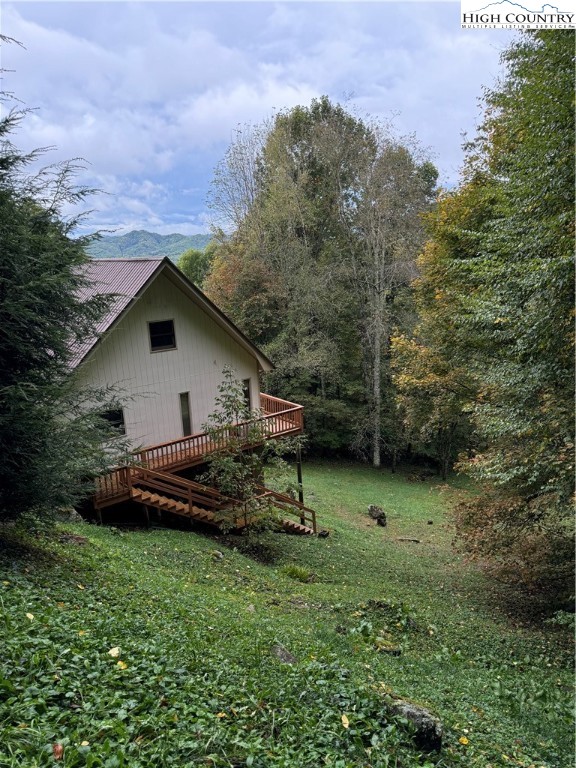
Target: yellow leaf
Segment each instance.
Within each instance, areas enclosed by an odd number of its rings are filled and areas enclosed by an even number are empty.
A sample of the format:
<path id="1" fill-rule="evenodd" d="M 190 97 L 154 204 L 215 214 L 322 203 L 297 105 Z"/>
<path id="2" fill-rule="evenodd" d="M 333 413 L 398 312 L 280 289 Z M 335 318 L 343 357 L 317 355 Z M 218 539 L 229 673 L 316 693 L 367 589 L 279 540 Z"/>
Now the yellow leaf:
<path id="1" fill-rule="evenodd" d="M 89 746 L 90 742 L 85 740 L 81 742 L 80 746 L 84 747 Z"/>
<path id="2" fill-rule="evenodd" d="M 349 721 L 346 715 L 343 714 L 341 718 L 342 724 L 345 729 L 349 728 Z"/>
<path id="3" fill-rule="evenodd" d="M 86 634 L 87 633 L 83 630 L 80 630 L 78 633 L 79 636 L 82 636 Z"/>
<path id="4" fill-rule="evenodd" d="M 31 613 L 26 613 L 26 617 L 30 620 L 32 621 L 34 619 L 34 615 Z"/>
<path id="5" fill-rule="evenodd" d="M 115 658 L 119 656 L 120 654 L 120 648 L 118 647 L 113 647 L 107 652 L 110 656 Z"/>
<path id="6" fill-rule="evenodd" d="M 3 585 L 7 586 L 11 583 L 8 581 L 3 581 L 3 583 L 2 581 Z"/>
<path id="7" fill-rule="evenodd" d="M 227 717 L 227 714 L 223 712 L 219 712 L 216 716 L 218 718 L 223 718 Z"/>
<path id="8" fill-rule="evenodd" d="M 465 745 L 469 744 L 469 740 L 465 737 L 464 736 L 459 738 L 459 743 Z"/>
<path id="9" fill-rule="evenodd" d="M 119 668 L 123 670 L 127 668 L 127 664 L 123 661 L 119 660 L 117 663 L 117 665 Z"/>
<path id="10" fill-rule="evenodd" d="M 77 584 L 78 589 L 83 590 L 86 588 L 81 584 Z"/>

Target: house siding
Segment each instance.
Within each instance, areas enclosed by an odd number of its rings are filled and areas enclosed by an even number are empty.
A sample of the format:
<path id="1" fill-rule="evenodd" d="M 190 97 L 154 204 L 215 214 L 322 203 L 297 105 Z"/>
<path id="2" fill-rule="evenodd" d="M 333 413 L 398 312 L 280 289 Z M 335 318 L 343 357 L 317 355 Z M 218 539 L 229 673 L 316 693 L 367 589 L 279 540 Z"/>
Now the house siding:
<path id="1" fill-rule="evenodd" d="M 160 274 L 122 319 L 94 350 L 81 366 L 80 376 L 88 384 L 99 386 L 114 385 L 126 402 L 124 409 L 126 432 L 134 447 L 164 442 L 181 437 L 183 433 L 180 406 L 180 393 L 189 391 L 192 432 L 200 432 L 208 416 L 214 409 L 218 387 L 222 380 L 222 371 L 226 365 L 231 366 L 239 380 L 250 379 L 251 402 L 257 405 L 259 398 L 258 362 L 228 334 L 164 275 Z M 151 352 L 148 322 L 174 320 L 176 349 Z"/>

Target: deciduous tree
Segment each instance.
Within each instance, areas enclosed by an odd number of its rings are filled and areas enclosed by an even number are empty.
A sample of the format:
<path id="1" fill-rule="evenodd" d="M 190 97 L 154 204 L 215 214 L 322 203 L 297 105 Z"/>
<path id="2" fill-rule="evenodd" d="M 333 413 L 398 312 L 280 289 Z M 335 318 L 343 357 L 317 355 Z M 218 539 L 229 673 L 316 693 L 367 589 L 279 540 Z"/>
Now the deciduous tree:
<path id="1" fill-rule="evenodd" d="M 454 370 L 463 369 L 474 379 L 477 395 L 470 400 L 471 415 L 481 447 L 462 465 L 487 486 L 485 496 L 460 511 L 460 531 L 470 550 L 490 555 L 508 571 L 529 581 L 555 587 L 558 592 L 571 589 L 573 550 L 574 435 L 573 430 L 574 356 L 573 340 L 574 146 L 573 103 L 574 83 L 574 33 L 561 31 L 536 31 L 522 34 L 503 54 L 504 73 L 496 88 L 485 93 L 485 116 L 477 139 L 469 144 L 461 188 L 444 197 L 431 223 L 432 239 L 422 259 L 421 307 L 423 312 L 424 337 Z"/>

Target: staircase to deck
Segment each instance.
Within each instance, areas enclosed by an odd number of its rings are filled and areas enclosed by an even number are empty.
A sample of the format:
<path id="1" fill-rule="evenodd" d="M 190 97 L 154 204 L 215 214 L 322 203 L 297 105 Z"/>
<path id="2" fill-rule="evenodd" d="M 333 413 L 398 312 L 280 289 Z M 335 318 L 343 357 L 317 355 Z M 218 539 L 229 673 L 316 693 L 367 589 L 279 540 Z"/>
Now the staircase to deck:
<path id="1" fill-rule="evenodd" d="M 104 492 L 94 496 L 94 505 L 100 515 L 103 508 L 115 505 L 121 500 L 131 500 L 155 509 L 218 527 L 224 520 L 235 528 L 246 527 L 252 520 L 250 509 L 253 502 L 264 502 L 286 514 L 297 517 L 297 520 L 281 518 L 282 527 L 288 532 L 304 535 L 317 534 L 315 511 L 293 499 L 263 486 L 258 487 L 258 496 L 242 501 L 226 496 L 213 488 L 169 473 L 138 466 L 127 466 L 116 469 L 113 476 L 106 476 L 107 481 L 104 485 Z"/>
<path id="2" fill-rule="evenodd" d="M 103 508 L 111 507 L 126 501 L 137 501 L 145 506 L 216 526 L 225 518 L 228 525 L 231 518 L 237 528 L 250 524 L 249 509 L 253 502 L 264 502 L 290 517 L 281 520 L 283 527 L 289 532 L 301 534 L 317 533 L 315 512 L 293 498 L 261 486 L 254 498 L 242 501 L 225 496 L 214 488 L 183 478 L 173 473 L 204 463 L 209 455 L 227 445 L 233 436 L 236 441 L 243 432 L 244 422 L 221 429 L 217 434 L 204 432 L 138 450 L 133 457 L 134 463 L 116 468 L 96 480 L 96 491 L 93 497 L 93 506 L 101 520 Z M 297 434 L 303 432 L 303 406 L 261 393 L 260 398 L 260 414 L 257 420 L 261 423 L 263 440 Z M 248 450 L 257 447 L 246 442 L 241 448 Z"/>

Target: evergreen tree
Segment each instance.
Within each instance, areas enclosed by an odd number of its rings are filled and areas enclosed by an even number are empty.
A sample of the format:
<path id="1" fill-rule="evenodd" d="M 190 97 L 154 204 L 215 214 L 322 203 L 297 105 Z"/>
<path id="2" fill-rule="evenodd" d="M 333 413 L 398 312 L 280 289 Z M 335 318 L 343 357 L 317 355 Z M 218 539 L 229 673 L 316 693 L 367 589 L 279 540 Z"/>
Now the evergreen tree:
<path id="1" fill-rule="evenodd" d="M 26 111 L 12 110 L 0 122 L 0 361 L 0 519 L 15 518 L 30 510 L 42 513 L 72 504 L 89 488 L 87 482 L 91 476 L 107 467 L 115 456 L 104 439 L 111 434 L 99 414 L 114 405 L 111 393 L 79 389 L 71 365 L 75 347 L 93 335 L 95 324 L 106 307 L 106 300 L 101 297 L 86 301 L 81 295 L 86 282 L 82 272 L 87 260 L 84 249 L 85 240 L 71 237 L 78 218 L 64 220 L 62 209 L 83 199 L 85 192 L 74 187 L 71 181 L 75 168 L 69 164 L 49 167 L 33 175 L 28 166 L 36 162 L 40 153 L 22 154 L 11 141 L 11 135 L 26 115 Z"/>

